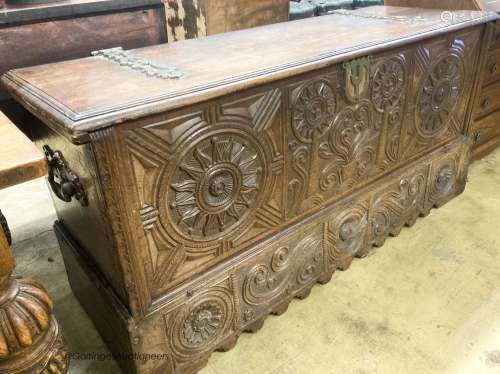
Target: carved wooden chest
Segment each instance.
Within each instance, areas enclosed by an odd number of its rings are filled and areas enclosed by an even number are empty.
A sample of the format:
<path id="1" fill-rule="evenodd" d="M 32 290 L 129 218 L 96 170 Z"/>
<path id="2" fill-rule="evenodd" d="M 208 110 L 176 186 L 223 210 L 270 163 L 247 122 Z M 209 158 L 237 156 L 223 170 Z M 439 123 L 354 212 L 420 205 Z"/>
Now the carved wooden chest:
<path id="1" fill-rule="evenodd" d="M 500 145 L 500 20 L 496 24 L 490 25 L 485 38 L 488 40 L 485 47 L 482 52 L 482 57 L 477 68 L 483 73 L 480 79 L 481 90 L 477 97 L 473 117 L 474 121 L 472 125 L 472 130 L 474 142 L 473 149 L 473 159 L 481 158 L 496 148 Z M 487 10 L 500 14 L 500 0 L 384 0 L 387 5 L 422 7 L 436 8 L 452 10 L 458 10 L 462 9 L 473 10 Z M 449 18 L 451 14 L 445 12 L 444 16 Z M 458 16 L 465 11 L 453 13 Z"/>
<path id="2" fill-rule="evenodd" d="M 463 191 L 469 160 L 469 129 L 474 96 L 478 89 L 478 61 L 486 23 L 497 19 L 493 13 L 474 12 L 452 21 L 442 18 L 440 11 L 377 7 L 359 11 L 339 11 L 332 15 L 130 51 L 118 49 L 97 51 L 94 57 L 8 72 L 2 79 L 14 97 L 39 118 L 37 139 L 47 155 L 51 171 L 49 178 L 59 218 L 56 227 L 72 287 L 127 373 L 180 373 L 197 371 L 215 349 L 229 349 L 243 331 L 256 331 L 269 313 L 283 313 L 293 297 L 305 298 L 313 284 L 327 282 L 336 269 L 346 269 L 354 257 L 360 257 L 392 235 Z"/>

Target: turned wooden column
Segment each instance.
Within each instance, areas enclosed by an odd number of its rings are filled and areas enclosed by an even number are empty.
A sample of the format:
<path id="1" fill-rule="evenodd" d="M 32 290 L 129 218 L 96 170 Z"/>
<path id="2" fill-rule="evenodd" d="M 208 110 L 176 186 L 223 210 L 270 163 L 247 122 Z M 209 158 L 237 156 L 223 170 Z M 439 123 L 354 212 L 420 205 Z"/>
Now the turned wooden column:
<path id="1" fill-rule="evenodd" d="M 53 315 L 53 304 L 52 300 L 44 288 L 34 280 L 13 276 L 15 261 L 8 241 L 5 224 L 0 226 L 0 373 L 16 373 L 51 374 L 66 373 L 68 368 L 69 356 L 65 346 L 59 326 Z M 45 159 L 28 139 L 0 112 L 0 189 L 27 181 L 45 175 L 47 170 Z"/>

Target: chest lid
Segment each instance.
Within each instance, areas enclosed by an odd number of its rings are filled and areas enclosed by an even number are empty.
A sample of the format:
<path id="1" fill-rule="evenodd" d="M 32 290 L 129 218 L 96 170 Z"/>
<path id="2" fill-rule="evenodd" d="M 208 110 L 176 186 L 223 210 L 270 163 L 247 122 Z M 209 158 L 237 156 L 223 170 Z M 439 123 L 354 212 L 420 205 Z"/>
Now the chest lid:
<path id="1" fill-rule="evenodd" d="M 499 16 L 489 12 L 443 12 L 438 10 L 390 7 L 372 7 L 353 11 L 337 11 L 330 15 L 297 21 L 281 23 L 197 39 L 127 51 L 119 48 L 95 52 L 92 57 L 10 71 L 1 78 L 13 96 L 54 130 L 66 136 L 76 143 L 88 142 L 90 133 L 109 126 L 117 126 L 126 121 L 191 105 L 277 80 L 326 67 L 347 60 L 493 20 Z"/>

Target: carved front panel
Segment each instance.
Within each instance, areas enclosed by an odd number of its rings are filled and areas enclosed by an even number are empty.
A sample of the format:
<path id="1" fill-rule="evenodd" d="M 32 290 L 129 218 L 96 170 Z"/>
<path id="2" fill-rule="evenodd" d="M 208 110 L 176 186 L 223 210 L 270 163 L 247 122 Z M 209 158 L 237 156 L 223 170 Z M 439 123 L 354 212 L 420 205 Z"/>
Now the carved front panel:
<path id="1" fill-rule="evenodd" d="M 291 235 L 265 251 L 247 266 L 242 266 L 240 270 L 242 290 L 242 296 L 241 305 L 243 309 L 243 324 L 248 325 L 259 317 L 268 314 L 273 310 L 269 307 L 278 305 L 282 302 L 289 300 L 305 289 L 309 289 L 326 271 L 324 251 L 323 226 L 319 224 L 295 235 Z"/>
<path id="2" fill-rule="evenodd" d="M 126 145 L 129 152 L 136 182 L 136 190 L 140 203 L 139 213 L 143 224 L 148 251 L 144 259 L 148 279 L 153 295 L 157 295 L 173 281 L 178 281 L 206 263 L 226 256 L 243 244 L 249 245 L 260 234 L 283 224 L 281 178 L 283 161 L 281 93 L 279 89 L 221 105 L 213 105 L 190 115 L 177 117 L 151 126 L 126 132 Z"/>
<path id="3" fill-rule="evenodd" d="M 174 286 L 287 227 L 298 219 L 312 214 L 438 147 L 450 142 L 466 131 L 466 115 L 473 78 L 472 68 L 477 52 L 480 30 L 474 29 L 457 35 L 449 35 L 415 46 L 364 57 L 334 66 L 319 73 L 293 79 L 271 89 L 241 95 L 169 115 L 152 124 L 126 130 L 121 133 L 129 159 L 131 182 L 127 182 L 137 200 L 133 209 L 142 227 L 137 232 L 140 261 L 150 299 L 155 299 Z M 327 225 L 337 230 L 332 255 L 345 268 L 362 245 L 358 234 L 370 232 L 370 241 L 380 245 L 384 238 L 400 229 L 400 223 L 414 220 L 423 208 L 415 205 L 424 190 L 425 169 L 378 196 L 374 216 L 367 216 L 367 202 L 354 207 L 339 207 L 338 218 Z"/>
<path id="4" fill-rule="evenodd" d="M 151 334 L 166 344 L 169 357 L 168 368 L 171 372 L 191 372 L 197 369 L 200 362 L 204 362 L 213 350 L 226 350 L 232 346 L 242 331 L 255 331 L 260 328 L 268 314 L 282 314 L 294 297 L 305 298 L 315 283 L 326 283 L 336 269 L 347 269 L 353 258 L 365 256 L 374 246 L 380 244 L 390 235 L 397 235 L 403 226 L 413 224 L 418 216 L 424 214 L 442 197 L 448 199 L 461 192 L 468 165 L 468 144 L 463 137 L 419 160 L 403 170 L 393 173 L 381 183 L 363 189 L 356 194 L 343 199 L 336 205 L 324 209 L 306 224 L 299 224 L 270 243 L 252 249 L 217 271 L 202 276 L 201 281 L 193 280 L 179 290 L 174 298 L 155 314 L 144 333 Z M 144 349 L 151 348 L 144 343 Z"/>
<path id="5" fill-rule="evenodd" d="M 403 138 L 403 159 L 411 158 L 426 151 L 431 147 L 467 131 L 465 120 L 473 86 L 478 53 L 480 36 L 480 30 L 473 30 L 456 35 L 452 35 L 425 44 L 417 48 L 413 57 L 414 65 L 407 109 L 405 113 L 405 126 Z"/>

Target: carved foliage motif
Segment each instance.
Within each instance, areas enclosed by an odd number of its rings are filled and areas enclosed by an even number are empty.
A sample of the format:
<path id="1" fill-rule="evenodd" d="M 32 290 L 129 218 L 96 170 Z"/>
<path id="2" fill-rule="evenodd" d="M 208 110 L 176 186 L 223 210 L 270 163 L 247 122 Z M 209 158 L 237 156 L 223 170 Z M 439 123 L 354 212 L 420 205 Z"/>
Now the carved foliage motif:
<path id="1" fill-rule="evenodd" d="M 471 84 L 468 53 L 475 48 L 474 39 L 463 34 L 424 43 L 421 47 L 349 62 L 309 79 L 291 83 L 287 86 L 201 107 L 186 114 L 170 115 L 167 119 L 140 129 L 125 130 L 125 144 L 130 154 L 139 204 L 133 208 L 142 227 L 149 252 L 141 257 L 153 299 L 177 284 L 235 253 L 276 232 L 299 214 L 309 214 L 343 196 L 357 186 L 368 183 L 439 144 L 450 141 L 460 133 L 466 105 L 463 94 Z M 349 241 L 349 231 L 364 230 L 363 222 L 381 237 L 396 230 L 391 222 L 393 215 L 406 214 L 404 196 L 409 200 L 422 181 L 409 180 L 380 200 L 380 212 L 366 221 L 348 221 L 338 232 L 335 257 L 347 260 L 358 252 L 356 243 Z M 287 282 L 267 265 L 253 270 L 256 281 L 248 292 L 248 302 L 254 302 Z M 447 174 L 444 170 L 440 185 L 444 185 Z M 329 225 L 343 225 L 331 221 Z"/>
<path id="2" fill-rule="evenodd" d="M 292 109 L 293 113 L 292 130 L 289 134 L 289 165 L 290 169 L 288 187 L 289 214 L 306 211 L 332 197 L 337 193 L 346 191 L 359 180 L 369 175 L 376 158 L 377 133 L 373 116 L 373 106 L 369 100 L 361 99 L 356 105 L 348 106 L 340 103 L 341 91 L 337 88 L 336 79 L 333 75 L 305 83 L 292 92 Z M 322 99 L 318 98 L 319 93 L 323 93 Z"/>
<path id="3" fill-rule="evenodd" d="M 319 152 L 321 158 L 328 161 L 327 166 L 322 170 L 319 183 L 322 192 L 331 190 L 336 191 L 349 189 L 358 181 L 369 174 L 375 161 L 377 136 L 374 127 L 372 115 L 372 106 L 370 102 L 363 101 L 355 107 L 348 107 L 341 112 L 337 117 L 329 136 L 328 141 L 321 144 Z"/>
<path id="4" fill-rule="evenodd" d="M 374 245 L 382 245 L 388 235 L 397 235 L 405 224 L 412 224 L 423 211 L 423 204 L 425 195 L 426 187 L 427 170 L 421 170 L 410 177 L 406 177 L 401 179 L 398 185 L 389 187 L 389 190 L 376 197 L 370 215 L 370 227 Z"/>
<path id="5" fill-rule="evenodd" d="M 434 202 L 431 192 L 435 187 L 449 198 L 455 195 L 466 171 L 467 158 L 463 156 L 466 152 L 466 146 L 462 140 L 454 142 L 453 148 L 436 152 L 432 156 L 418 161 L 410 168 L 393 176 L 385 183 L 373 188 L 364 188 L 361 193 L 344 199 L 315 217 L 315 223 L 297 227 L 297 232 L 282 236 L 273 243 L 256 249 L 242 261 L 238 260 L 223 271 L 217 273 L 216 277 L 226 277 L 225 281 L 209 286 L 205 285 L 192 292 L 191 296 L 180 296 L 165 317 L 165 324 L 176 367 L 181 369 L 190 368 L 194 360 L 202 356 L 204 360 L 212 350 L 224 347 L 226 340 L 248 329 L 252 331 L 262 325 L 263 319 L 270 313 L 281 313 L 293 297 L 305 297 L 316 282 L 325 282 L 337 268 L 346 269 L 354 257 L 366 255 L 373 245 L 380 245 L 388 235 L 397 235 L 403 226 L 413 224 L 418 215 L 426 213 L 425 206 Z M 448 177 L 460 174 L 460 178 Z"/>
<path id="6" fill-rule="evenodd" d="M 259 311 L 258 307 L 267 304 L 275 298 L 289 298 L 299 291 L 306 285 L 312 285 L 324 271 L 324 257 L 323 242 L 320 229 L 315 232 L 296 242 L 289 238 L 290 244 L 283 245 L 274 250 L 261 260 L 246 273 L 243 284 L 243 300 L 248 306 L 246 317 L 256 315 Z"/>

